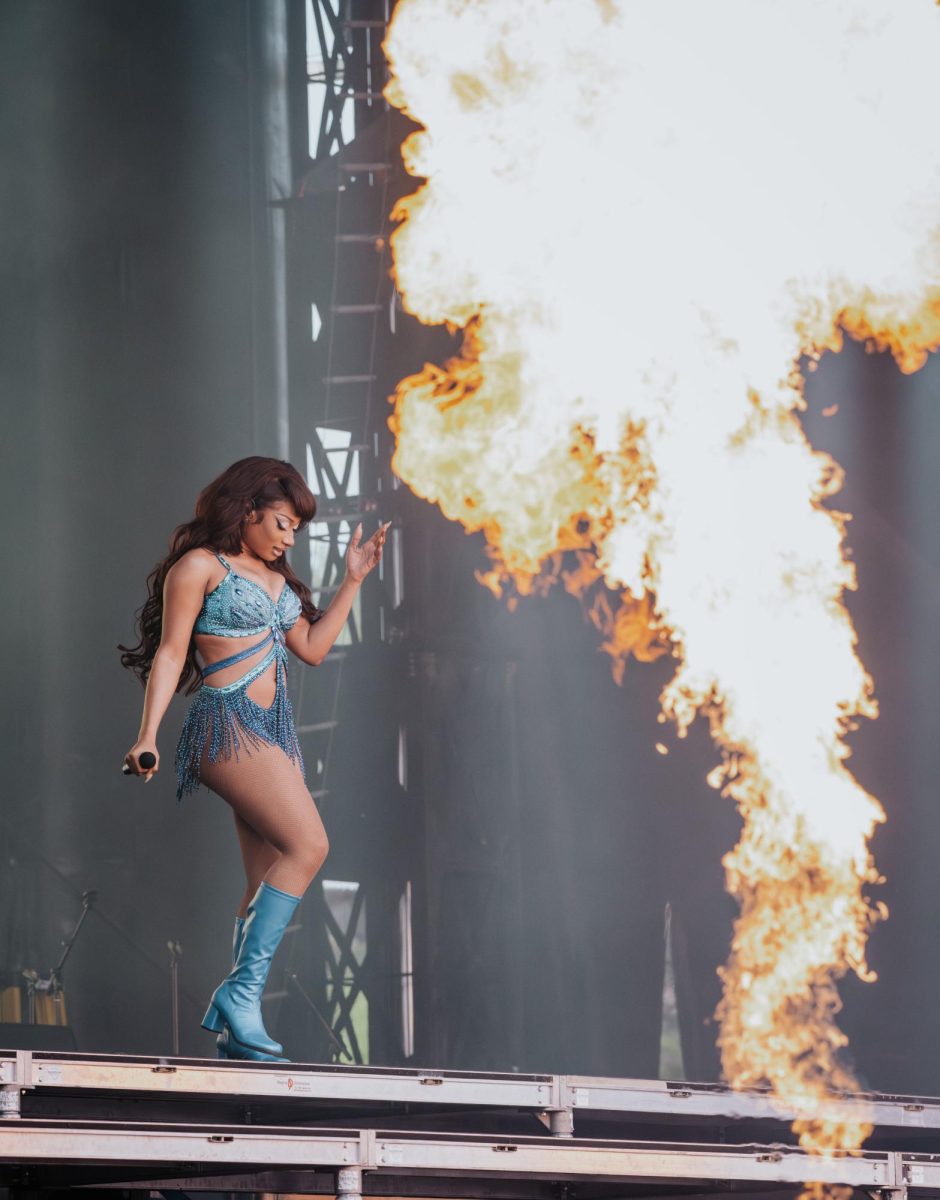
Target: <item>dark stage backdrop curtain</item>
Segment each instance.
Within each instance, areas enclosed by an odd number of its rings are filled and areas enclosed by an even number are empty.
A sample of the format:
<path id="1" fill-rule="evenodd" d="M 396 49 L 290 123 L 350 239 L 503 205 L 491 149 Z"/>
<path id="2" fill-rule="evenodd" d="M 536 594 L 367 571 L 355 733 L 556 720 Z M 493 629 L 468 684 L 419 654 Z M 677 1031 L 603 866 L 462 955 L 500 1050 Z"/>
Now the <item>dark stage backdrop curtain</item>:
<path id="1" fill-rule="evenodd" d="M 859 654 L 873 675 L 882 715 L 875 722 L 865 722 L 852 740 L 855 753 L 848 763 L 863 785 L 880 799 L 888 817 L 874 837 L 874 853 L 887 882 L 872 892 L 889 905 L 890 918 L 872 932 L 870 960 L 880 979 L 872 985 L 847 978 L 842 989 L 846 1009 L 840 1018 L 851 1039 L 851 1052 L 862 1081 L 878 1089 L 933 1094 L 940 1088 L 940 1036 L 936 1014 L 940 998 L 940 957 L 937 950 L 936 914 L 940 907 L 940 788 L 940 740 L 936 735 L 940 645 L 936 630 L 940 598 L 940 471 L 940 364 L 935 355 L 918 374 L 902 376 L 888 355 L 867 355 L 859 345 L 849 344 L 840 356 L 827 356 L 810 385 L 807 427 L 814 444 L 829 450 L 847 469 L 846 485 L 834 504 L 853 514 L 847 537 L 858 569 L 859 589 L 847 599 L 859 636 Z M 838 403 L 840 412 L 828 419 L 822 409 Z"/>
<path id="2" fill-rule="evenodd" d="M 448 524 L 437 511 L 407 503 L 404 521 L 414 548 L 408 578 L 417 582 L 400 619 L 433 669 L 422 670 L 407 695 L 418 731 L 419 788 L 427 810 L 472 810 L 451 842 L 453 862 L 442 862 L 431 841 L 424 882 L 430 893 L 451 895 L 452 921 L 430 931 L 421 964 L 433 975 L 433 986 L 454 998 L 445 1011 L 427 998 L 422 1008 L 434 1060 L 457 1066 L 500 1067 L 493 1045 L 515 1069 L 656 1077 L 659 1068 L 667 900 L 671 900 L 686 1059 L 700 1078 L 715 1077 L 714 1031 L 707 1023 L 718 997 L 715 969 L 726 955 L 732 907 L 721 886 L 720 854 L 734 842 L 737 817 L 703 782 L 712 750 L 697 732 L 665 759 L 653 749 L 664 733 L 656 720 L 658 694 L 669 673 L 669 664 L 630 665 L 620 688 L 577 601 L 558 586 L 544 598 L 522 600 L 514 613 L 473 581 L 473 570 L 483 565 L 482 541 Z M 472 859 L 482 870 L 488 853 L 513 866 L 519 886 L 501 897 L 502 919 L 496 922 L 474 898 L 474 883 L 453 876 Z M 464 1008 L 475 1009 L 476 1039 L 469 1046 L 463 1032 Z M 511 712 L 491 682 L 498 672 L 507 677 Z M 477 935 L 454 948 L 447 939 L 468 923 Z M 503 978 L 501 1005 L 488 988 L 488 980 Z M 497 781 L 495 766 L 512 758 L 512 773 Z M 475 657 L 486 666 L 475 673 L 458 665 Z M 485 712 L 498 712 L 499 735 L 486 724 Z M 449 743 L 446 758 L 436 748 L 443 738 Z"/>
<path id="3" fill-rule="evenodd" d="M 272 5 L 220 0 L 126 4 L 123 0 L 19 1 L 0 8 L 0 188 L 0 257 L 5 291 L 2 330 L 4 560 L 2 606 L 5 676 L 2 720 L 3 800 L 0 809 L 0 965 L 15 978 L 23 967 L 47 968 L 58 959 L 60 940 L 78 917 L 85 888 L 100 893 L 64 975 L 68 1010 L 82 1049 L 164 1053 L 170 1046 L 167 939 L 183 942 L 183 1051 L 203 1053 L 210 1040 L 198 1031 L 199 1006 L 229 957 L 232 916 L 243 886 L 231 816 L 204 790 L 177 808 L 172 777 L 173 746 L 184 701 L 173 701 L 161 738 L 162 774 L 147 787 L 119 775 L 120 762 L 137 735 L 143 691 L 119 664 L 116 643 L 131 638 L 147 572 L 164 552 L 171 528 L 190 516 L 197 490 L 236 457 L 278 451 L 267 219 L 268 181 L 257 128 L 265 113 L 255 82 L 265 75 L 257 27 Z"/>

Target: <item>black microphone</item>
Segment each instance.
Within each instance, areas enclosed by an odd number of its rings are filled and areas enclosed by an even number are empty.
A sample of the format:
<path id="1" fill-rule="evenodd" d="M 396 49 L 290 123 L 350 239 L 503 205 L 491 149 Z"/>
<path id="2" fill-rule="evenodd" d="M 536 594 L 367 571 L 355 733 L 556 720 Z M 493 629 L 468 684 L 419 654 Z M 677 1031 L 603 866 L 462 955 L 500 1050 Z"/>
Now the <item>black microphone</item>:
<path id="1" fill-rule="evenodd" d="M 143 752 L 139 757 L 139 765 L 144 770 L 148 770 L 154 766 L 156 762 L 156 758 L 154 754 L 150 752 Z M 128 775 L 135 774 L 128 763 L 124 762 L 121 769 L 123 774 Z"/>

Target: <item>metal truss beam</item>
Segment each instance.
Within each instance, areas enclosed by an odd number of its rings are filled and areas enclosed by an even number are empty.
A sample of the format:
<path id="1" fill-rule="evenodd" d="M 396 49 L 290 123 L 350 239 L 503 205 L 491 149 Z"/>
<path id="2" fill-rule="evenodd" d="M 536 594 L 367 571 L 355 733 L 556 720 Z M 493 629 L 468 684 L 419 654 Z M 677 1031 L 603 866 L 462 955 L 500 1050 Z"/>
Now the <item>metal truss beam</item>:
<path id="1" fill-rule="evenodd" d="M 393 517 L 381 349 L 394 315 L 394 289 L 389 278 L 390 155 L 400 140 L 381 91 L 388 77 L 382 42 L 392 6 L 387 0 L 306 0 L 309 59 L 304 88 L 324 102 L 305 111 L 320 112 L 319 127 L 311 130 L 312 161 L 300 172 L 293 196 L 285 201 L 289 241 L 288 290 L 292 460 L 305 463 L 308 482 L 317 497 L 317 515 L 310 527 L 309 561 L 296 564 L 310 585 L 316 602 L 325 608 L 343 580 L 348 539 L 360 520 L 367 538 L 378 520 Z M 318 880 L 305 904 L 304 954 L 314 944 L 318 958 L 303 980 L 334 1036 L 323 1047 L 324 1058 L 342 1045 L 355 1061 L 400 1061 L 403 1049 L 394 991 L 386 983 L 396 968 L 399 893 L 374 871 L 365 845 L 346 850 L 343 879 L 358 883 L 356 906 L 365 908 L 368 940 L 364 955 L 353 952 L 358 920 L 339 926 Z M 347 733 L 350 687 L 363 655 L 382 654 L 397 591 L 391 583 L 400 531 L 395 529 L 382 564 L 357 597 L 341 640 L 315 673 L 302 672 L 293 700 L 311 791 L 337 844 L 343 839 L 345 778 L 335 756 Z M 362 800 L 367 822 L 376 816 L 381 796 L 396 786 L 392 762 L 387 779 L 375 779 L 375 797 Z M 362 996 L 368 1008 L 368 1046 L 362 1039 Z M 372 728 L 371 735 L 387 741 L 395 733 Z"/>

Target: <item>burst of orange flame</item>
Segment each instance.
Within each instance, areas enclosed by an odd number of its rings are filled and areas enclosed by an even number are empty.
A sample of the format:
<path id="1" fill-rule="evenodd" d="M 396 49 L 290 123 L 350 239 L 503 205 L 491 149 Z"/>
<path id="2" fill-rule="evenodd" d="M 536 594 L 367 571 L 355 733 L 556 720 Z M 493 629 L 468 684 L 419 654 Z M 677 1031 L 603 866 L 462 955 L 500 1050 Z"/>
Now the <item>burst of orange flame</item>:
<path id="1" fill-rule="evenodd" d="M 940 258 L 934 225 L 940 204 L 940 161 L 929 156 L 940 20 L 926 0 L 798 0 L 789 5 L 733 0 L 722 22 L 697 0 L 641 5 L 588 1 L 400 0 L 385 48 L 395 71 L 388 98 L 424 126 L 402 148 L 407 168 L 428 181 L 398 205 L 392 247 L 404 306 L 422 320 L 464 330 L 459 354 L 400 382 L 394 398 L 395 469 L 414 491 L 487 540 L 490 568 L 476 577 L 499 597 L 536 596 L 560 582 L 580 599 L 620 677 L 629 655 L 645 661 L 670 651 L 679 663 L 661 704 L 681 735 L 703 713 L 722 756 L 709 781 L 735 801 L 745 819 L 741 841 L 725 859 L 728 887 L 740 903 L 720 1012 L 723 1071 L 734 1086 L 766 1084 L 797 1113 L 800 1142 L 814 1151 L 851 1151 L 862 1144 L 869 1127 L 829 1104 L 831 1093 L 857 1086 L 841 1057 L 836 980 L 848 970 L 870 979 L 864 949 L 870 924 L 885 912 L 863 893 L 877 878 L 867 841 L 883 810 L 847 771 L 845 735 L 857 717 L 877 716 L 871 681 L 855 654 L 856 636 L 841 597 L 857 580 L 844 551 L 845 516 L 826 506 L 841 484 L 841 468 L 808 445 L 797 415 L 805 405 L 797 362 L 841 349 L 844 333 L 892 353 L 903 371 L 916 370 L 940 340 Z M 816 157 L 813 196 L 787 178 L 785 168 L 806 148 L 813 115 L 824 112 L 849 142 Z M 860 112 L 891 161 L 866 172 L 867 145 L 852 140 Z M 894 87 L 877 85 L 892 62 L 904 68 Z M 789 73 L 798 56 L 803 67 L 798 88 Z"/>

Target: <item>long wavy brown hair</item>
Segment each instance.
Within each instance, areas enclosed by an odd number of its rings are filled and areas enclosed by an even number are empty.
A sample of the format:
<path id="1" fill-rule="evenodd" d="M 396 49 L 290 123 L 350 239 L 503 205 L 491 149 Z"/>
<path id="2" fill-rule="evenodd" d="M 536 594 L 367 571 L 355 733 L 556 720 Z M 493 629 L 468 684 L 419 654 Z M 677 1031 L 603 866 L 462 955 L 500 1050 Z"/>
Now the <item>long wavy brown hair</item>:
<path id="1" fill-rule="evenodd" d="M 252 511 L 260 510 L 277 501 L 290 502 L 305 528 L 316 512 L 316 500 L 300 473 L 287 461 L 251 455 L 234 463 L 202 490 L 197 499 L 194 519 L 176 528 L 170 539 L 168 555 L 155 566 L 147 578 L 148 598 L 137 614 L 138 644 L 132 648 L 119 644 L 122 665 L 133 671 L 145 685 L 161 638 L 163 607 L 163 587 L 168 571 L 189 550 L 202 547 L 236 556 L 242 549 L 241 531 Z M 312 603 L 310 590 L 296 575 L 283 556 L 270 567 L 281 574 L 299 599 L 303 615 L 312 622 L 318 620 L 323 612 Z M 200 671 L 195 657 L 195 640 L 191 638 L 186 660 L 176 690 L 192 693 L 201 683 Z"/>

